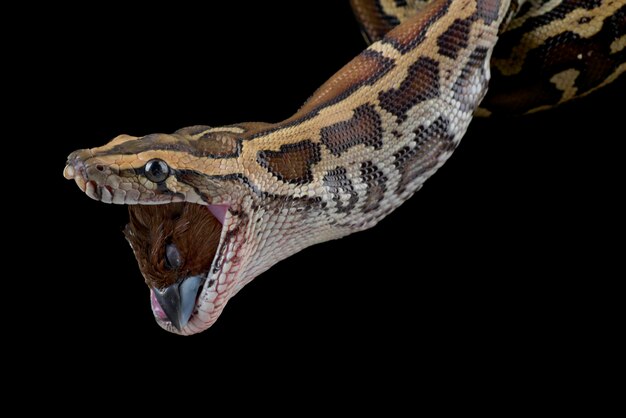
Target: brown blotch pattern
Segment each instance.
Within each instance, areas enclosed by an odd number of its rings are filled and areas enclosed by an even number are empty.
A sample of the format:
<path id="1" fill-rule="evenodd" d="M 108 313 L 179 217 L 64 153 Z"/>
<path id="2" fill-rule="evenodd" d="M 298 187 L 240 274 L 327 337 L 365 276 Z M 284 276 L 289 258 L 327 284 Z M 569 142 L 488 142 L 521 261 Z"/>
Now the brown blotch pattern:
<path id="1" fill-rule="evenodd" d="M 614 14 L 605 19 L 601 29 L 591 37 L 584 38 L 571 31 L 565 31 L 547 40 L 529 51 L 519 73 L 505 76 L 500 73 L 496 67 L 492 67 L 492 77 L 489 90 L 482 105 L 494 113 L 519 114 L 541 106 L 558 104 L 564 95 L 550 79 L 555 75 L 567 69 L 578 70 L 579 74 L 575 81 L 576 96 L 584 94 L 595 88 L 607 79 L 621 63 L 626 62 L 626 48 L 614 54 L 609 48 L 613 41 L 626 33 L 626 4 Z M 519 29 L 503 33 L 494 51 L 494 56 L 507 57 L 511 55 L 511 49 L 521 37 Z M 551 19 L 560 19 L 574 7 L 570 4 L 568 8 L 557 7 L 550 14 Z M 524 26 L 528 28 L 539 27 L 546 23 L 547 17 L 542 21 L 532 17 Z M 580 6 L 589 9 L 594 5 L 583 2 Z"/>
<path id="2" fill-rule="evenodd" d="M 279 151 L 264 150 L 259 152 L 257 156 L 257 162 L 263 167 L 280 180 L 295 184 L 303 184 L 311 182 L 313 178 L 311 169 L 313 165 L 319 162 L 321 158 L 320 145 L 316 144 L 309 140 L 305 140 L 297 143 L 284 145 L 281 146 Z"/>
<path id="3" fill-rule="evenodd" d="M 300 109 L 296 116 L 308 113 L 323 106 L 331 104 L 343 98 L 363 85 L 370 85 L 385 75 L 395 65 L 391 59 L 385 57 L 377 51 L 366 50 L 355 58 L 332 77 L 319 88 L 315 92 Z"/>
<path id="4" fill-rule="evenodd" d="M 547 13 L 543 13 L 528 17 L 524 21 L 520 26 L 511 29 L 506 28 L 500 36 L 493 53 L 493 58 L 505 58 L 510 56 L 513 49 L 522 43 L 522 38 L 542 27 L 553 22 L 564 18 L 574 10 L 580 8 L 591 10 L 601 5 L 601 0 L 587 0 L 583 1 L 565 1 L 555 7 Z M 515 19 L 519 19 L 530 11 L 534 11 L 542 4 L 533 2 L 525 2 L 519 12 L 515 14 Z M 620 14 L 624 20 L 624 13 L 621 11 L 612 15 L 619 19 Z"/>
<path id="5" fill-rule="evenodd" d="M 440 35 L 437 40 L 438 50 L 439 48 L 439 54 L 446 56 L 453 59 L 456 59 L 460 50 L 467 48 L 469 41 L 469 37 L 471 26 L 474 21 L 470 18 L 466 19 L 456 19 L 445 32 Z"/>
<path id="6" fill-rule="evenodd" d="M 399 21 L 396 17 L 388 15 L 383 11 L 379 1 L 365 0 L 350 0 L 350 3 L 364 34 L 370 43 L 381 39 L 385 34 L 398 25 Z"/>
<path id="7" fill-rule="evenodd" d="M 606 81 L 607 77 L 622 63 L 626 61 L 626 49 L 614 54 L 610 49 L 611 43 L 626 33 L 626 4 L 603 21 L 602 28 L 596 33 L 586 38 L 569 31 L 565 31 L 542 42 L 526 35 L 535 31 L 541 31 L 543 26 L 562 19 L 574 10 L 579 9 L 593 10 L 603 4 L 600 0 L 563 2 L 547 13 L 529 17 L 518 27 L 504 30 L 494 49 L 492 62 L 497 63 L 492 69 L 492 77 L 489 90 L 481 106 L 487 108 L 495 114 L 501 113 L 514 114 L 524 113 L 537 107 L 556 105 L 563 98 L 563 94 L 550 79 L 555 75 L 567 69 L 574 69 L 580 73 L 575 82 L 576 96 L 582 95 Z M 510 75 L 503 75 L 497 69 L 510 59 L 514 59 L 514 65 L 518 71 Z M 521 44 L 530 49 L 527 54 L 519 56 L 512 51 Z"/>
<path id="8" fill-rule="evenodd" d="M 195 154 L 204 157 L 220 158 L 231 157 L 236 157 L 239 155 L 241 146 L 241 139 L 236 134 L 227 132 L 210 132 L 203 135 L 196 140 L 191 142 L 196 151 Z"/>
<path id="9" fill-rule="evenodd" d="M 527 63 L 523 71 L 526 74 L 533 74 L 538 77 L 549 78 L 565 69 L 570 68 L 579 70 L 580 74 L 575 83 L 579 94 L 589 91 L 606 80 L 621 63 L 626 61 L 626 48 L 617 53 L 611 53 L 610 48 L 613 32 L 609 30 L 605 32 L 600 31 L 597 35 L 589 38 L 582 38 L 574 32 L 567 31 L 547 40 L 543 46 L 530 52 L 527 57 Z M 622 37 L 626 31 L 626 5 L 622 15 Z M 579 55 L 588 58 L 589 51 L 593 51 L 592 59 L 578 59 Z M 550 60 L 545 60 L 546 56 L 550 56 Z"/>
<path id="10" fill-rule="evenodd" d="M 270 129 L 274 126 L 274 124 L 262 122 L 244 122 L 236 125 L 232 125 L 233 128 L 239 128 L 244 131 L 240 134 L 243 140 L 249 140 L 255 135 Z"/>
<path id="11" fill-rule="evenodd" d="M 423 42 L 429 28 L 442 17 L 447 13 L 452 0 L 440 0 L 432 3 L 423 8 L 419 14 L 390 32 L 383 38 L 382 42 L 387 43 L 392 45 L 403 54 L 405 54 L 411 51 Z"/>
<path id="12" fill-rule="evenodd" d="M 372 104 L 365 104 L 355 109 L 353 117 L 349 120 L 341 122 L 325 127 L 321 129 L 321 141 L 329 150 L 334 156 L 339 156 L 348 149 L 357 145 L 363 144 L 379 150 L 382 145 L 382 122 L 380 116 Z"/>
<path id="13" fill-rule="evenodd" d="M 438 97 L 440 92 L 439 70 L 439 66 L 438 62 L 428 57 L 419 57 L 417 61 L 408 68 L 408 74 L 397 89 L 392 89 L 379 93 L 379 98 L 381 107 L 396 116 L 399 124 L 406 119 L 407 112 L 418 103 Z"/>
<path id="14" fill-rule="evenodd" d="M 204 126 L 194 126 L 181 129 L 170 135 L 166 134 L 151 134 L 136 140 L 127 141 L 113 147 L 103 152 L 93 155 L 133 155 L 151 151 L 166 151 L 183 152 L 196 157 L 205 158 L 229 158 L 239 156 L 242 140 L 236 134 L 225 132 L 210 132 L 203 135 L 196 140 L 191 137 L 211 128 Z"/>
<path id="15" fill-rule="evenodd" d="M 476 0 L 477 6 L 476 16 L 484 21 L 488 25 L 497 20 L 502 0 Z"/>
<path id="16" fill-rule="evenodd" d="M 414 140 L 417 144 L 413 147 L 405 146 L 394 154 L 394 164 L 400 173 L 401 177 L 397 189 L 397 193 L 402 193 L 412 181 L 435 167 L 438 162 L 438 156 L 447 151 L 452 151 L 455 146 L 453 140 L 455 136 L 448 131 L 449 121 L 441 116 L 427 127 L 420 125 L 415 132 L 416 136 Z"/>
<path id="17" fill-rule="evenodd" d="M 381 202 L 387 189 L 386 186 L 387 178 L 381 170 L 371 161 L 367 161 L 361 164 L 360 173 L 361 179 L 367 186 L 367 191 L 364 204 L 362 209 L 364 213 L 368 213 L 379 208 Z"/>
<path id="18" fill-rule="evenodd" d="M 150 134 L 136 140 L 127 141 L 114 146 L 108 150 L 98 153 L 94 153 L 94 156 L 105 155 L 131 155 L 158 150 L 177 151 L 193 153 L 193 149 L 189 146 L 189 141 L 178 135 L 156 134 Z"/>

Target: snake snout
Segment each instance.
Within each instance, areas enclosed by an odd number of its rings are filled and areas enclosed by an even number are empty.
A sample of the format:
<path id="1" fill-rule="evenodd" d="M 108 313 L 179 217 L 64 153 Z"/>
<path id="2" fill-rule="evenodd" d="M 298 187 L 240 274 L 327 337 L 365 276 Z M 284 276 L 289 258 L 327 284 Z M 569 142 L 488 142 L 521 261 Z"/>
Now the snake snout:
<path id="1" fill-rule="evenodd" d="M 87 178 L 85 164 L 85 160 L 91 156 L 90 150 L 79 150 L 71 153 L 68 157 L 66 165 L 63 172 L 64 177 L 69 180 L 74 179 L 79 188 L 86 193 L 87 191 Z"/>
<path id="2" fill-rule="evenodd" d="M 81 190 L 94 200 L 112 203 L 116 194 L 117 173 L 111 167 L 104 164 L 92 155 L 91 150 L 87 149 L 74 152 L 68 156 L 67 164 L 63 173 L 65 178 L 70 180 L 73 179 Z"/>

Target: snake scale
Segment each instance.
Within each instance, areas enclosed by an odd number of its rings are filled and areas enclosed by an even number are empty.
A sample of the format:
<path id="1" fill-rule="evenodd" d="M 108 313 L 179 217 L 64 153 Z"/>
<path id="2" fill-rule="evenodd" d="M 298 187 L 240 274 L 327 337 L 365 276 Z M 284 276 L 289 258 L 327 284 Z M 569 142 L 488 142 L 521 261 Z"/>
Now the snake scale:
<path id="1" fill-rule="evenodd" d="M 129 205 L 130 222 L 125 231 L 150 291 L 153 314 L 162 328 L 185 336 L 205 330 L 216 321 L 229 299 L 250 281 L 276 263 L 309 246 L 371 228 L 410 197 L 446 162 L 460 141 L 474 116 L 527 113 L 545 109 L 587 94 L 616 80 L 626 69 L 626 0 L 442 0 L 428 1 L 354 0 L 350 1 L 370 46 L 320 87 L 290 119 L 277 123 L 241 123 L 223 127 L 191 126 L 169 134 L 153 134 L 142 137 L 120 135 L 104 146 L 76 151 L 70 155 L 63 174 L 90 197 L 103 202 Z"/>

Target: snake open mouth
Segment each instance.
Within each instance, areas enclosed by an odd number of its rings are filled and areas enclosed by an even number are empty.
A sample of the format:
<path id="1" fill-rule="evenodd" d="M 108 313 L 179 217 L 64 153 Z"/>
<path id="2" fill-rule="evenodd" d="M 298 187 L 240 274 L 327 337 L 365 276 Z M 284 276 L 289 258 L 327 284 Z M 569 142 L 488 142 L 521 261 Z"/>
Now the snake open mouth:
<path id="1" fill-rule="evenodd" d="M 133 249 L 143 276 L 150 289 L 150 298 L 152 310 L 156 320 L 164 328 L 181 332 L 198 315 L 205 314 L 212 310 L 212 303 L 225 288 L 221 285 L 218 293 L 219 278 L 223 272 L 225 254 L 230 240 L 224 230 L 230 219 L 227 205 L 203 205 L 191 203 L 174 203 L 162 205 L 129 205 L 130 221 L 124 233 Z"/>
<path id="2" fill-rule="evenodd" d="M 231 294 L 239 273 L 239 251 L 246 240 L 238 233 L 244 229 L 240 217 L 230 212 L 230 203 L 220 200 L 214 204 L 208 204 L 214 196 L 189 193 L 193 201 L 186 201 L 185 194 L 168 189 L 165 180 L 153 184 L 148 181 L 134 183 L 130 179 L 135 179 L 145 168 L 124 170 L 104 163 L 101 157 L 94 157 L 94 150 L 80 150 L 70 154 L 64 173 L 65 178 L 75 180 L 80 189 L 93 199 L 107 203 L 127 204 L 130 219 L 124 233 L 133 250 L 143 277 L 150 290 L 150 297 L 153 314 L 158 324 L 168 331 L 186 335 L 195 333 L 207 328 L 216 320 Z M 168 168 L 164 160 L 152 160 L 161 162 L 170 174 L 169 178 L 182 182 L 176 175 L 185 176 Z"/>

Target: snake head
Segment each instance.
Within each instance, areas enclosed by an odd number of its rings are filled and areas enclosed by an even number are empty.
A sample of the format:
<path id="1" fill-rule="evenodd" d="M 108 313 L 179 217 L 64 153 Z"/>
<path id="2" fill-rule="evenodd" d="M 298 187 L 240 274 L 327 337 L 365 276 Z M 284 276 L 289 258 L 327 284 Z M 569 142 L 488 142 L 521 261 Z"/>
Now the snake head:
<path id="1" fill-rule="evenodd" d="M 80 189 L 93 199 L 107 203 L 124 204 L 157 204 L 179 202 L 212 204 L 220 204 L 225 201 L 224 195 L 232 196 L 233 191 L 224 189 L 230 183 L 223 181 L 226 174 L 237 171 L 237 156 L 241 147 L 241 140 L 235 132 L 221 131 L 206 133 L 208 127 L 199 126 L 182 129 L 172 134 L 153 134 L 142 137 L 120 135 L 102 147 L 75 151 L 69 156 L 63 175 L 68 179 L 74 179 Z"/>
<path id="2" fill-rule="evenodd" d="M 107 203 L 129 204 L 130 222 L 125 231 L 145 280 L 150 289 L 152 309 L 158 324 L 166 330 L 183 335 L 193 334 L 209 327 L 217 318 L 244 275 L 238 269 L 244 248 L 247 219 L 239 209 L 247 194 L 236 173 L 240 171 L 238 156 L 241 150 L 240 128 L 212 128 L 197 126 L 182 129 L 172 134 L 154 134 L 141 137 L 122 135 L 101 147 L 76 151 L 69 155 L 64 174 L 65 178 L 75 180 L 80 189 L 93 199 Z"/>

